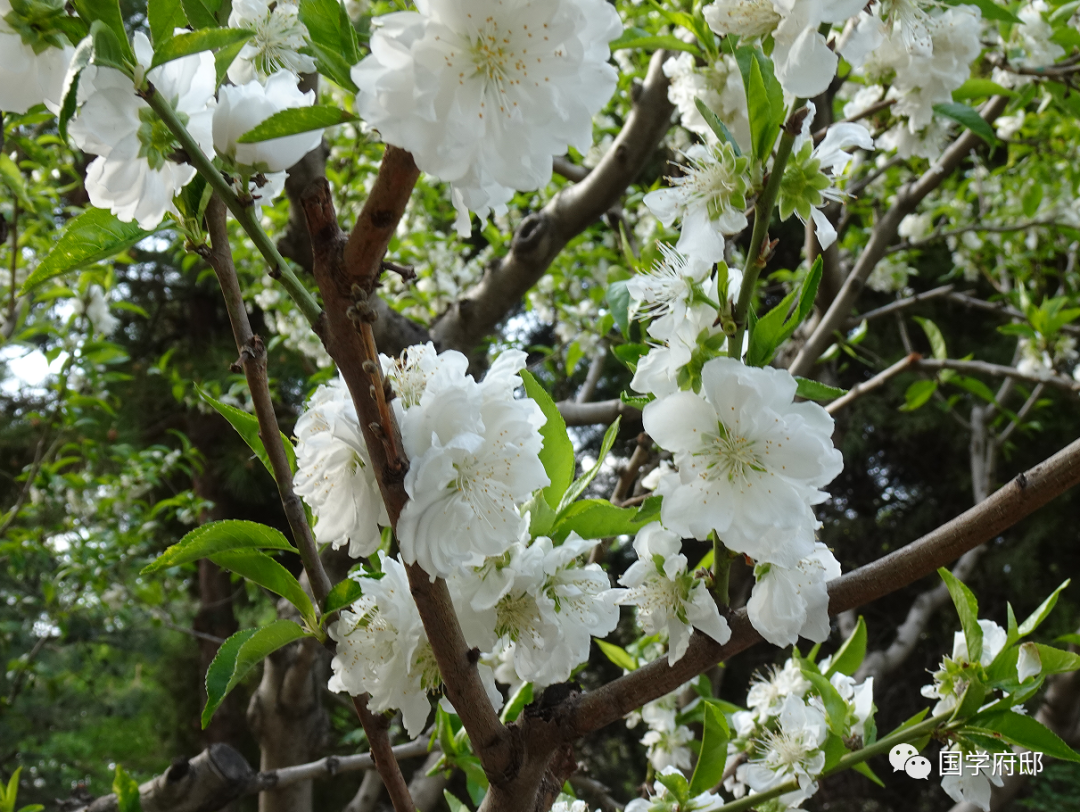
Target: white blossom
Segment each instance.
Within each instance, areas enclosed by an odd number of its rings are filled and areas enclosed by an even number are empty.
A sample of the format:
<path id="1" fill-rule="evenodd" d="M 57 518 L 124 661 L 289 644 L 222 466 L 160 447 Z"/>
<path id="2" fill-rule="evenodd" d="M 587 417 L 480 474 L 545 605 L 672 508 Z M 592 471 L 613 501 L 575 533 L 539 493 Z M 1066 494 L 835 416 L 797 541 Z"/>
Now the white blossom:
<path id="1" fill-rule="evenodd" d="M 751 141 L 745 88 L 740 70 L 734 57 L 725 54 L 715 63 L 697 67 L 692 53 L 681 52 L 666 60 L 663 66 L 664 73 L 670 80 L 667 97 L 677 107 L 683 127 L 705 138 L 706 142 L 713 143 L 718 139 L 697 108 L 696 101 L 700 100 L 708 109 L 712 110 L 725 125 L 744 151 L 750 151 Z"/>
<path id="2" fill-rule="evenodd" d="M 380 18 L 371 38 L 371 54 L 351 70 L 359 90 L 356 99 L 357 112 L 387 141 L 412 153 L 420 169 L 452 184 L 459 233 L 469 233 L 468 211 L 504 213 L 513 190 L 539 189 L 550 180 L 553 156 L 563 154 L 568 146 L 587 153 L 592 139 L 592 117 L 610 97 L 616 86 L 616 73 L 608 63 L 608 44 L 623 28 L 614 7 L 601 0 L 419 0 L 416 12 L 399 12 Z"/>
<path id="3" fill-rule="evenodd" d="M 447 577 L 456 566 L 481 564 L 485 557 L 501 555 L 520 537 L 524 520 L 517 508 L 537 489 L 550 484 L 538 455 L 543 443 L 539 430 L 546 420 L 538 405 L 529 398 L 514 399 L 514 389 L 521 383 L 517 371 L 524 366 L 525 354 L 517 350 L 501 354 L 481 384 L 477 384 L 460 365 L 446 365 L 429 381 L 417 405 L 405 411 L 401 424 L 404 447 L 411 462 L 404 484 L 410 498 L 402 512 L 397 529 L 404 561 L 418 564 L 432 577 Z"/>
<path id="4" fill-rule="evenodd" d="M 704 540 L 714 531 L 729 548 L 760 561 L 774 561 L 790 566 L 812 551 L 812 530 L 818 524 L 810 506 L 828 497 L 821 489 L 842 470 L 842 456 L 831 444 L 833 421 L 819 405 L 807 402 L 793 404 L 797 384 L 788 372 L 772 368 L 753 368 L 727 357 L 709 360 L 701 370 L 701 395 L 685 390 L 650 402 L 643 411 L 644 428 L 661 447 L 674 452 L 678 475 L 663 479 L 656 490 L 664 498 L 661 511 L 663 525 L 674 532 Z"/>
<path id="5" fill-rule="evenodd" d="M 971 662 L 969 658 L 966 639 L 962 631 L 958 631 L 954 635 L 952 655 L 943 658 L 938 671 L 933 673 L 934 683 L 922 687 L 921 694 L 926 698 L 939 700 L 931 712 L 936 715 L 949 711 L 956 707 L 969 682 L 966 665 Z M 982 649 L 978 663 L 986 668 L 1002 649 L 1007 641 L 1007 632 L 1000 625 L 988 620 L 979 620 L 978 624 L 982 632 Z"/>
<path id="6" fill-rule="evenodd" d="M 715 602 L 705 583 L 688 570 L 687 558 L 680 552 L 681 537 L 652 522 L 639 531 L 634 543 L 638 559 L 618 581 L 629 589 L 617 599 L 618 604 L 638 606 L 638 621 L 648 635 L 666 631 L 668 638 L 668 662 L 671 666 L 686 653 L 694 627 L 723 644 L 730 640 L 731 632 L 726 620 L 720 615 Z"/>
<path id="7" fill-rule="evenodd" d="M 789 658 L 781 668 L 772 667 L 767 677 L 756 675 L 749 689 L 746 702 L 747 708 L 752 709 L 758 720 L 763 721 L 777 714 L 787 696 L 792 695 L 802 697 L 810 690 L 811 685 L 805 678 L 799 665 L 794 659 Z"/>
<path id="8" fill-rule="evenodd" d="M 316 66 L 314 60 L 298 51 L 308 45 L 308 30 L 300 20 L 298 4 L 287 0 L 234 0 L 228 22 L 231 28 L 254 30 L 254 36 L 247 41 L 228 70 L 228 77 L 235 85 L 244 85 L 252 81 L 265 81 L 271 76 L 283 70 L 293 74 L 293 82 L 297 81 L 295 74 L 315 72 Z"/>
<path id="9" fill-rule="evenodd" d="M 172 199 L 197 173 L 189 163 L 177 163 L 169 158 L 177 147 L 174 137 L 145 101 L 137 96 L 132 80 L 118 70 L 104 67 L 84 69 L 79 87 L 89 93 L 69 129 L 72 139 L 81 149 L 99 155 L 88 167 L 85 186 L 92 205 L 108 209 L 125 223 L 134 220 L 144 229 L 156 229 L 167 212 L 175 212 Z M 213 158 L 212 117 L 216 78 L 213 55 L 206 51 L 170 61 L 145 73 L 157 92 L 169 101 L 207 157 Z M 133 45 L 139 72 L 145 72 L 153 58 L 153 48 L 144 33 L 136 32 Z"/>
<path id="10" fill-rule="evenodd" d="M 119 324 L 119 320 L 111 314 L 104 291 L 100 285 L 92 284 L 87 291 L 86 301 L 79 299 L 74 300 L 73 309 L 78 313 L 85 313 L 94 330 L 107 336 L 113 333 Z"/>
<path id="11" fill-rule="evenodd" d="M 762 752 L 750 759 L 745 775 L 746 783 L 757 793 L 765 792 L 792 779 L 798 779 L 799 789 L 780 796 L 782 802 L 791 806 L 796 806 L 817 791 L 816 777 L 825 767 L 825 755 L 822 749 L 828 731 L 824 714 L 795 695 L 788 695 L 780 708 L 778 729 L 765 733 L 760 743 Z"/>
<path id="12" fill-rule="evenodd" d="M 959 775 L 945 775 L 942 779 L 942 789 L 957 803 L 967 803 L 975 805 L 985 812 L 989 812 L 992 786 L 1003 786 L 1003 778 L 992 770 L 993 760 L 989 758 L 980 763 L 975 760 L 961 758 L 964 766 Z M 961 752 L 960 746 L 951 743 L 943 752 Z"/>
<path id="13" fill-rule="evenodd" d="M 676 220 L 681 220 L 680 235 L 676 248 L 680 253 L 710 264 L 724 259 L 724 235 L 739 234 L 749 224 L 744 212 L 749 188 L 748 158 L 736 156 L 732 145 L 725 142 L 707 146 L 695 144 L 684 153 L 687 163 L 683 173 L 669 179 L 673 185 L 648 193 L 644 198 L 645 205 L 666 226 L 672 226 Z"/>
<path id="14" fill-rule="evenodd" d="M 841 575 L 841 567 L 825 545 L 817 541 L 812 552 L 790 567 L 774 563 L 759 564 L 755 569 L 756 582 L 747 605 L 748 616 L 755 629 L 768 641 L 781 647 L 793 644 L 801 636 L 816 642 L 823 642 L 829 635 L 828 596 L 827 583 Z"/>
<path id="15" fill-rule="evenodd" d="M 28 25 L 26 33 L 34 38 L 34 42 L 27 42 L 20 31 L 12 25 L 11 17 L 18 23 L 19 19 L 9 0 L 0 0 L 0 110 L 18 114 L 24 113 L 32 106 L 43 103 L 53 114 L 58 113 L 65 76 L 74 50 L 65 38 L 57 32 L 42 38 L 36 28 Z M 61 4 L 56 11 L 60 14 L 64 14 Z"/>
<path id="16" fill-rule="evenodd" d="M 1042 665 L 1040 653 L 1036 644 L 1029 642 L 1020 644 L 1017 663 L 1017 678 L 1019 682 L 1023 682 L 1030 677 L 1038 677 L 1042 670 Z"/>
<path id="17" fill-rule="evenodd" d="M 379 525 L 389 525 L 389 519 L 377 483 L 349 390 L 340 378 L 330 383 L 318 388 L 295 426 L 297 463 L 294 485 L 296 493 L 306 501 L 317 520 L 314 530 L 316 540 L 321 543 L 332 543 L 335 548 L 348 544 L 350 555 L 355 558 L 370 556 L 381 544 Z"/>

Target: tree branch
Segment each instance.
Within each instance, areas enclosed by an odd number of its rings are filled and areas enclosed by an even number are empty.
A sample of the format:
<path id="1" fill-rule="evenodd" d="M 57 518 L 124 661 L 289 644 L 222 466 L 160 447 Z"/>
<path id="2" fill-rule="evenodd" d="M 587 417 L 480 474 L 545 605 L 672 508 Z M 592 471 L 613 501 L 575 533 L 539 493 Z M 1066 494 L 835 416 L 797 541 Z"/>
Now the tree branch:
<path id="1" fill-rule="evenodd" d="M 498 263 L 488 268 L 480 282 L 449 308 L 431 329 L 432 338 L 440 349 L 457 349 L 467 353 L 496 327 L 546 271 L 550 264 L 568 242 L 611 208 L 638 174 L 669 127 L 673 106 L 667 96 L 668 80 L 662 68 L 668 52 L 658 50 L 652 57 L 647 76 L 626 124 L 601 162 L 580 182 L 561 191 L 542 210 L 527 217 L 520 225 L 512 240 L 510 252 Z"/>
<path id="2" fill-rule="evenodd" d="M 972 374 L 980 374 L 998 377 L 1007 377 L 1032 383 L 1050 386 L 1070 392 L 1075 395 L 1080 394 L 1080 382 L 1067 377 L 1050 372 L 1035 371 L 1030 373 L 1022 372 L 1015 367 L 973 360 L 968 361 L 949 359 L 931 359 L 921 358 L 913 363 L 918 368 L 928 371 L 938 371 L 944 369 L 949 369 Z"/>
<path id="3" fill-rule="evenodd" d="M 921 357 L 916 353 L 912 353 L 866 381 L 860 383 L 855 386 L 844 395 L 829 403 L 825 410 L 830 414 L 834 414 L 857 398 L 881 386 L 893 377 L 908 368 Z"/>
<path id="4" fill-rule="evenodd" d="M 1014 319 L 1024 322 L 1028 321 L 1026 316 L 1019 310 L 1002 301 L 991 302 L 960 292 L 954 292 L 947 295 L 949 300 L 970 308 L 988 312 L 1007 319 Z M 1066 324 L 1061 327 L 1061 332 L 1080 337 L 1080 325 Z"/>
<path id="5" fill-rule="evenodd" d="M 869 240 L 851 273 L 811 336 L 800 350 L 788 370 L 794 375 L 805 376 L 821 354 L 832 341 L 832 335 L 846 321 L 855 302 L 871 272 L 884 255 L 895 237 L 901 220 L 916 208 L 919 202 L 940 185 L 942 181 L 957 169 L 968 153 L 979 141 L 981 137 L 966 129 L 928 171 L 899 190 L 893 204 L 873 229 Z M 982 107 L 981 116 L 990 123 L 1003 112 L 1008 102 L 1007 96 L 994 96 Z"/>
<path id="6" fill-rule="evenodd" d="M 948 284 L 931 290 L 915 294 L 912 296 L 900 299 L 878 308 L 851 317 L 844 323 L 844 329 L 852 329 L 863 321 L 868 321 L 907 309 L 921 302 L 948 295 L 954 291 L 956 285 Z"/>

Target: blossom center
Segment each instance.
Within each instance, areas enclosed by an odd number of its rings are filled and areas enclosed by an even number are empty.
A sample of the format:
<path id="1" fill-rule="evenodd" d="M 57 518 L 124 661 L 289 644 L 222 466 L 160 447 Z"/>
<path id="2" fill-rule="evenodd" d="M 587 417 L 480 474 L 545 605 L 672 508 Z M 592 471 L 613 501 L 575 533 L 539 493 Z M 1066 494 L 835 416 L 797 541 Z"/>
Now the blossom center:
<path id="1" fill-rule="evenodd" d="M 724 478 L 731 482 L 748 480 L 750 471 L 764 473 L 767 469 L 754 447 L 756 442 L 731 431 L 722 423 L 718 423 L 717 434 L 705 437 L 706 443 L 704 449 L 695 454 L 707 457 L 706 478 L 714 480 Z"/>
<path id="2" fill-rule="evenodd" d="M 512 45 L 512 38 L 509 32 L 502 31 L 495 20 L 490 16 L 476 38 L 470 43 L 469 54 L 477 75 L 484 83 L 483 97 L 491 96 L 502 114 L 508 115 L 518 107 L 518 102 L 509 98 L 509 92 L 527 76 L 525 61 Z M 480 119 L 484 116 L 485 102 L 481 102 Z"/>
<path id="3" fill-rule="evenodd" d="M 507 594 L 497 603 L 495 633 L 501 637 L 506 637 L 516 643 L 524 635 L 534 642 L 542 640 L 539 627 L 541 618 L 535 598 L 525 592 Z"/>
<path id="4" fill-rule="evenodd" d="M 769 750 L 766 760 L 770 765 L 781 766 L 793 771 L 795 766 L 801 764 L 810 752 L 802 736 L 784 731 L 779 732 L 769 732 L 765 734 L 764 741 Z"/>
<path id="5" fill-rule="evenodd" d="M 705 204 L 710 220 L 720 220 L 726 212 L 735 210 L 741 212 L 746 206 L 747 180 L 746 176 L 747 158 L 736 157 L 731 144 L 725 143 L 713 148 L 709 157 L 702 159 L 692 159 L 686 175 L 672 180 L 680 186 L 690 204 L 696 203 Z"/>

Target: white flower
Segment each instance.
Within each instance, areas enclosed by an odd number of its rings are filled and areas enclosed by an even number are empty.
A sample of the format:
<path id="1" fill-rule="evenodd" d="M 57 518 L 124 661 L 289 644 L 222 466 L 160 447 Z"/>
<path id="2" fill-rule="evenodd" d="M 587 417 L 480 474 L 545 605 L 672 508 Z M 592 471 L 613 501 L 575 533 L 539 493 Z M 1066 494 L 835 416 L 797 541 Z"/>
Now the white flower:
<path id="1" fill-rule="evenodd" d="M 736 157 L 733 146 L 725 142 L 707 147 L 696 143 L 683 153 L 688 163 L 681 175 L 669 179 L 673 185 L 647 194 L 644 198 L 645 205 L 666 226 L 672 226 L 676 219 L 681 220 L 681 233 L 676 248 L 679 252 L 709 264 L 721 261 L 724 255 L 724 235 L 739 234 L 748 224 L 744 211 L 749 187 L 748 158 Z"/>
<path id="2" fill-rule="evenodd" d="M 620 579 L 619 583 L 629 588 L 617 600 L 618 604 L 638 606 L 638 621 L 648 635 L 666 631 L 668 638 L 668 662 L 671 666 L 686 653 L 692 631 L 695 627 L 722 645 L 730 639 L 731 632 L 726 620 L 720 616 L 717 606 L 705 583 L 687 570 L 687 559 L 680 551 L 682 538 L 653 522 L 639 531 L 634 543 L 638 558 Z"/>
<path id="3" fill-rule="evenodd" d="M 662 340 L 668 339 L 691 318 L 696 322 L 710 325 L 717 315 L 715 307 L 711 302 L 717 298 L 717 279 L 712 278 L 712 265 L 695 256 L 684 256 L 664 243 L 658 243 L 663 258 L 646 272 L 637 274 L 627 281 L 627 290 L 631 299 L 631 313 L 645 315 L 653 320 L 648 329 L 649 335 Z M 728 298 L 737 298 L 741 280 L 741 271 L 730 271 L 722 263 L 719 273 L 728 275 Z M 701 310 L 691 316 L 690 310 Z"/>
<path id="4" fill-rule="evenodd" d="M 478 384 L 457 365 L 446 365 L 428 383 L 418 405 L 406 410 L 402 422 L 402 438 L 411 463 L 404 485 L 410 498 L 401 515 L 397 529 L 404 561 L 418 564 L 432 577 L 447 577 L 456 566 L 482 563 L 484 557 L 501 555 L 519 538 L 524 521 L 517 508 L 537 489 L 550 484 L 538 455 L 543 443 L 539 430 L 546 420 L 536 403 L 528 398 L 514 399 L 513 393 L 520 380 L 516 373 L 524 364 L 525 354 L 515 350 L 499 357 L 482 384 Z"/>
<path id="5" fill-rule="evenodd" d="M 694 56 L 685 51 L 666 60 L 663 66 L 664 73 L 671 80 L 668 90 L 668 98 L 678 109 L 682 126 L 713 143 L 718 139 L 696 106 L 697 99 L 715 113 L 726 126 L 744 152 L 750 150 L 751 142 L 745 88 L 740 70 L 734 57 L 724 54 L 716 63 L 702 67 L 695 65 Z"/>
<path id="6" fill-rule="evenodd" d="M 322 131 L 318 130 L 254 143 L 237 143 L 239 137 L 281 110 L 312 106 L 315 99 L 314 91 L 299 92 L 294 74 L 281 70 L 267 79 L 265 85 L 255 80 L 242 85 L 223 85 L 219 91 L 218 104 L 213 117 L 214 146 L 219 153 L 237 165 L 259 172 L 278 173 L 290 168 L 321 142 Z"/>
<path id="7" fill-rule="evenodd" d="M 316 518 L 315 539 L 321 543 L 331 543 L 336 548 L 348 543 L 350 556 L 357 558 L 372 555 L 382 542 L 378 524 L 389 525 L 389 519 L 378 487 L 350 393 L 342 380 L 319 387 L 296 424 L 297 447 L 297 469 L 294 479 L 295 492 L 307 502 Z"/>
<path id="8" fill-rule="evenodd" d="M 283 70 L 296 74 L 315 72 L 316 66 L 313 58 L 297 52 L 308 44 L 308 30 L 299 19 L 298 5 L 288 0 L 234 0 L 228 23 L 231 28 L 254 30 L 255 34 L 243 47 L 228 70 L 228 77 L 235 85 L 244 85 L 254 80 L 265 81 L 274 74 Z"/>
<path id="9" fill-rule="evenodd" d="M 751 368 L 730 357 L 709 360 L 701 370 L 701 396 L 685 390 L 649 403 L 642 412 L 646 431 L 661 447 L 674 452 L 679 477 L 664 478 L 656 489 L 664 498 L 661 511 L 663 525 L 674 532 L 704 540 L 714 531 L 729 548 L 760 561 L 776 561 L 790 565 L 807 554 L 807 536 L 817 524 L 811 507 L 828 497 L 821 489 L 842 470 L 843 460 L 831 441 L 833 422 L 821 406 L 807 402 L 795 404 L 796 382 L 788 372 L 772 368 Z"/>
<path id="10" fill-rule="evenodd" d="M 693 797 L 688 797 L 684 803 L 677 799 L 674 793 L 670 791 L 664 781 L 674 779 L 673 783 L 679 785 L 683 793 L 688 796 L 689 785 L 679 768 L 671 765 L 659 771 L 659 776 L 654 785 L 657 794 L 651 798 L 635 798 L 626 805 L 624 812 L 712 812 L 721 808 L 724 804 L 724 799 L 710 792 L 705 792 Z"/>
<path id="11" fill-rule="evenodd" d="M 756 676 L 748 692 L 746 703 L 747 707 L 754 710 L 757 718 L 762 721 L 777 714 L 784 700 L 790 695 L 802 697 L 810 690 L 811 686 L 802 673 L 800 666 L 790 657 L 780 669 L 773 667 L 768 677 Z"/>
<path id="12" fill-rule="evenodd" d="M 790 160 L 785 167 L 779 195 L 779 212 L 782 220 L 794 213 L 807 226 L 812 218 L 815 227 L 817 241 L 823 249 L 833 245 L 837 236 L 835 229 L 821 209 L 828 201 L 842 200 L 843 194 L 833 185 L 832 176 L 843 173 L 852 158 L 847 151 L 852 148 L 873 149 L 874 139 L 864 127 L 856 123 L 838 123 L 831 126 L 823 140 L 814 148 L 808 130 L 814 116 L 814 104 L 808 103 L 809 113 L 804 120 L 803 132 L 795 139 Z"/>
<path id="13" fill-rule="evenodd" d="M 682 770 L 688 770 L 692 764 L 692 751 L 687 747 L 687 743 L 694 740 L 694 733 L 685 725 L 674 725 L 669 728 L 652 728 L 639 741 L 648 748 L 647 757 L 653 768 L 659 771 L 669 767 L 673 767 Z"/>
<path id="14" fill-rule="evenodd" d="M 813 552 L 791 567 L 775 564 L 759 564 L 755 569 L 756 582 L 750 599 L 747 604 L 748 615 L 754 628 L 768 641 L 780 647 L 791 645 L 801 636 L 816 642 L 823 642 L 829 635 L 828 596 L 827 583 L 841 575 L 841 567 L 825 545 L 817 542 Z"/>
<path id="15" fill-rule="evenodd" d="M 520 680 L 546 685 L 567 680 L 574 667 L 587 660 L 592 636 L 603 637 L 613 631 L 618 622 L 619 612 L 615 599 L 621 590 L 612 590 L 605 574 L 597 564 L 579 565 L 578 559 L 599 542 L 582 539 L 574 532 L 556 548 L 550 539 L 542 536 L 526 547 L 527 534 L 504 555 L 488 559 L 483 566 L 461 570 L 451 578 L 452 591 L 480 618 L 489 613 L 488 629 L 494 629 L 494 636 L 513 646 L 512 664 Z"/>
<path id="16" fill-rule="evenodd" d="M 448 351 L 437 355 L 433 343 L 429 342 L 423 345 L 414 345 L 407 348 L 400 358 L 392 358 L 380 354 L 380 359 L 384 376 L 390 382 L 400 407 L 404 410 L 419 404 L 429 382 L 438 374 L 450 375 L 454 378 L 462 378 L 467 375 L 468 361 L 466 357 L 457 351 Z"/>
<path id="17" fill-rule="evenodd" d="M 817 791 L 816 777 L 825 767 L 825 754 L 821 748 L 828 733 L 824 714 L 797 696 L 789 695 L 784 701 L 779 714 L 780 724 L 778 730 L 766 732 L 760 744 L 763 752 L 750 759 L 745 775 L 746 783 L 759 794 L 792 779 L 798 779 L 799 789 L 781 796 L 781 800 L 790 806 L 796 806 Z"/>
<path id="18" fill-rule="evenodd" d="M 178 145 L 172 134 L 135 91 L 132 80 L 116 69 L 91 67 L 84 70 L 79 84 L 89 92 L 69 130 L 73 141 L 82 149 L 99 155 L 88 167 L 85 185 L 92 205 L 109 209 L 123 222 L 137 221 L 143 229 L 157 228 L 167 211 L 175 212 L 173 197 L 197 174 L 194 166 L 169 160 Z M 213 55 L 206 51 L 163 64 L 145 74 L 157 91 L 168 100 L 208 158 L 213 158 L 212 109 L 216 78 Z M 153 49 L 143 32 L 134 34 L 134 52 L 141 72 L 152 63 Z"/>
<path id="19" fill-rule="evenodd" d="M 961 630 L 954 634 L 952 655 L 944 658 L 938 670 L 933 674 L 934 683 L 922 687 L 921 694 L 926 698 L 939 699 L 932 712 L 934 716 L 954 709 L 970 681 L 967 672 L 970 661 L 965 636 Z M 1007 632 L 1000 625 L 988 620 L 978 620 L 982 633 L 982 651 L 978 662 L 984 667 L 988 666 L 1002 649 L 1007 641 Z"/>
<path id="20" fill-rule="evenodd" d="M 591 812 L 588 804 L 582 800 L 564 801 L 566 800 L 558 800 L 550 807 L 550 812 Z"/>
<path id="21" fill-rule="evenodd" d="M 111 334 L 119 324 L 119 320 L 111 314 L 104 292 L 100 285 L 92 284 L 87 292 L 87 302 L 77 298 L 73 303 L 73 309 L 78 313 L 85 313 L 94 330 L 107 336 Z"/>
<path id="22" fill-rule="evenodd" d="M 60 32 L 51 32 L 42 37 L 40 31 L 40 19 L 37 26 L 31 25 L 13 10 L 9 0 L 0 0 L 0 110 L 18 114 L 24 113 L 32 106 L 43 103 L 54 114 L 59 112 L 64 79 L 74 50 Z M 50 4 L 58 15 L 64 15 L 63 4 Z M 24 39 L 24 34 L 33 41 L 29 42 Z"/>
<path id="23" fill-rule="evenodd" d="M 777 78 L 785 92 L 793 96 L 808 98 L 819 95 L 826 90 L 836 72 L 838 60 L 819 30 L 824 23 L 842 22 L 857 14 L 866 4 L 860 0 L 718 0 L 704 9 L 704 16 L 713 31 L 721 35 L 737 34 L 743 37 L 763 37 L 771 32 L 775 43 L 772 55 Z"/>
<path id="24" fill-rule="evenodd" d="M 351 74 L 359 89 L 355 102 L 360 115 L 390 143 L 412 152 L 418 168 L 452 184 L 459 234 L 469 232 L 468 210 L 485 217 L 490 209 L 502 213 L 514 190 L 539 189 L 551 179 L 552 156 L 564 153 L 568 145 L 587 153 L 592 137 L 592 118 L 615 91 L 616 73 L 608 61 L 608 43 L 623 30 L 616 9 L 602 0 L 420 0 L 417 11 L 385 15 L 371 37 L 371 54 L 354 67 Z"/>
<path id="25" fill-rule="evenodd" d="M 987 759 L 981 764 L 974 760 L 962 758 L 961 762 L 964 766 L 959 775 L 947 775 L 942 778 L 942 788 L 957 803 L 970 803 L 987 812 L 990 810 L 991 784 L 999 787 L 1003 785 L 1003 778 L 992 770 L 992 759 Z M 953 743 L 943 752 L 960 752 L 960 747 Z"/>
<path id="26" fill-rule="evenodd" d="M 1042 669 L 1041 657 L 1036 644 L 1029 642 L 1020 644 L 1017 665 L 1017 678 L 1019 682 L 1023 682 L 1030 677 L 1036 677 L 1041 673 Z"/>
<path id="27" fill-rule="evenodd" d="M 899 236 L 911 242 L 916 242 L 922 240 L 930 233 L 933 227 L 933 219 L 930 213 L 911 212 L 901 220 L 897 230 Z"/>

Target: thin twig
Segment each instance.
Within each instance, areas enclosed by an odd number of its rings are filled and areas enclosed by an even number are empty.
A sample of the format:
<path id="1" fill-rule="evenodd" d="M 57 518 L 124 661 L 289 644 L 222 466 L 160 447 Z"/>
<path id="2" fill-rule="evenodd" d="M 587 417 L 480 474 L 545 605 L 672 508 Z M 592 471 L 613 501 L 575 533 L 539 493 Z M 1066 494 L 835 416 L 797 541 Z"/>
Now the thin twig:
<path id="1" fill-rule="evenodd" d="M 900 299 L 878 308 L 851 317 L 844 325 L 844 330 L 849 330 L 855 327 L 863 321 L 870 321 L 911 307 L 922 302 L 948 295 L 955 289 L 955 285 L 949 284 Z"/>
<path id="2" fill-rule="evenodd" d="M 1011 435 L 1021 423 L 1034 406 L 1043 392 L 1045 387 L 1041 382 L 1033 389 L 1025 402 L 1016 413 L 1016 419 L 1010 422 L 995 440 L 994 443 L 997 447 L 1001 448 Z"/>
<path id="3" fill-rule="evenodd" d="M 950 359 L 927 359 L 923 358 L 914 363 L 917 367 L 929 371 L 939 371 L 943 369 L 949 369 L 972 374 L 982 374 L 997 377 L 1008 377 L 1036 384 L 1043 384 L 1070 392 L 1075 395 L 1080 395 L 1080 382 L 1052 372 L 1022 372 L 1015 367 L 995 364 L 981 361 L 969 361 Z"/>
<path id="4" fill-rule="evenodd" d="M 974 232 L 981 233 L 1007 233 L 1026 230 L 1030 228 L 1059 226 L 1063 224 L 1051 219 L 1040 219 L 1017 224 L 1007 224 L 997 225 L 977 224 L 945 231 L 935 232 L 920 240 L 912 241 L 905 240 L 892 246 L 885 253 L 890 254 L 902 251 L 920 249 L 948 238 Z"/>
<path id="5" fill-rule="evenodd" d="M 826 411 L 830 414 L 834 414 L 857 398 L 881 386 L 894 376 L 907 369 L 921 357 L 916 353 L 911 353 L 902 359 L 868 380 L 856 385 L 844 395 L 836 399 L 826 406 Z"/>

